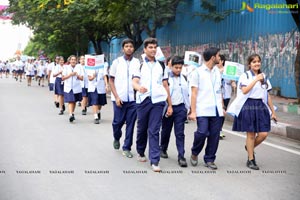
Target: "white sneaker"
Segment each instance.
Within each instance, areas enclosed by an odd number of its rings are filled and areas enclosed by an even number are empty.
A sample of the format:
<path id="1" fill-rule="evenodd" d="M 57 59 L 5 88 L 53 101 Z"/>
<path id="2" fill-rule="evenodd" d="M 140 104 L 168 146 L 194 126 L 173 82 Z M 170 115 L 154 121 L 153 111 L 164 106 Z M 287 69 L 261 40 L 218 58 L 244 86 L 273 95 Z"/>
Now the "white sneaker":
<path id="1" fill-rule="evenodd" d="M 140 156 L 142 155 L 138 154 L 137 159 L 139 162 L 146 162 L 147 160 L 148 159 L 144 156 Z"/>
<path id="2" fill-rule="evenodd" d="M 151 167 L 152 165 L 152 170 L 155 172 L 160 172 L 161 170 L 159 166 L 159 165 L 152 164 Z"/>

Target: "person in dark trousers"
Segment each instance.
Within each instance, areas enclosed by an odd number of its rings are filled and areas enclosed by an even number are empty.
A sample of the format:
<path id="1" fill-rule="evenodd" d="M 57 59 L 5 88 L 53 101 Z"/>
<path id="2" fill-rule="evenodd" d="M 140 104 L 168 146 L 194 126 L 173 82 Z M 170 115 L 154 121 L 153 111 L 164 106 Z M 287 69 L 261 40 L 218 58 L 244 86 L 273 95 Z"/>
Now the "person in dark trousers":
<path id="1" fill-rule="evenodd" d="M 162 121 L 163 110 L 167 99 L 168 99 L 167 115 L 171 116 L 173 111 L 169 93 L 168 80 L 168 74 L 166 73 L 166 69 L 163 63 L 161 63 L 155 59 L 157 48 L 157 40 L 154 38 L 147 38 L 144 42 L 144 51 L 145 55 L 143 58 L 143 62 L 141 66 L 136 68 L 133 78 L 133 86 L 136 91 L 137 115 L 137 135 L 136 146 L 138 154 L 138 160 L 142 162 L 147 161 L 144 153 L 147 145 L 147 137 L 149 140 L 149 157 L 150 163 L 154 172 L 160 172 L 161 170 L 159 166 L 160 156 L 159 137 L 159 133 Z"/>
<path id="2" fill-rule="evenodd" d="M 136 58 L 133 57 L 134 49 L 134 44 L 133 40 L 129 39 L 125 39 L 122 43 L 123 55 L 114 60 L 110 68 L 109 75 L 109 82 L 112 94 L 111 99 L 113 103 L 113 109 L 114 115 L 112 124 L 114 141 L 113 140 L 113 145 L 114 149 L 120 149 L 120 139 L 122 135 L 122 127 L 126 122 L 126 130 L 124 142 L 122 149 L 123 149 L 123 155 L 129 158 L 132 158 L 131 148 L 133 141 L 134 128 L 136 119 L 136 103 L 134 97 L 134 91 L 132 85 L 132 80 L 134 69 L 140 67 L 140 61 Z"/>
<path id="3" fill-rule="evenodd" d="M 194 133 L 194 139 L 192 149 L 191 148 L 192 154 L 190 160 L 192 166 L 196 166 L 198 163 L 198 155 L 202 150 L 206 141 L 206 146 L 204 158 L 205 166 L 216 171 L 217 167 L 215 163 L 214 163 L 219 142 L 219 138 L 222 122 L 222 116 L 224 115 L 223 102 L 221 88 L 221 73 L 216 65 L 220 62 L 219 49 L 214 47 L 211 47 L 204 50 L 203 55 L 204 62 L 201 67 L 194 70 L 190 83 L 192 88 L 191 101 L 191 111 L 189 117 L 192 120 L 197 121 L 197 129 Z"/>
<path id="4" fill-rule="evenodd" d="M 168 158 L 167 150 L 168 148 L 171 132 L 174 124 L 174 130 L 176 139 L 176 143 L 178 154 L 178 162 L 179 166 L 183 167 L 187 167 L 187 163 L 184 156 L 185 150 L 185 133 L 184 135 L 185 122 L 187 118 L 187 112 L 190 108 L 188 84 L 185 77 L 181 73 L 184 62 L 182 57 L 174 56 L 171 61 L 171 72 L 169 73 L 168 84 L 169 82 L 170 95 L 172 104 L 173 114 L 169 116 L 165 114 L 162 121 L 161 140 L 160 147 L 161 151 L 160 158 Z"/>

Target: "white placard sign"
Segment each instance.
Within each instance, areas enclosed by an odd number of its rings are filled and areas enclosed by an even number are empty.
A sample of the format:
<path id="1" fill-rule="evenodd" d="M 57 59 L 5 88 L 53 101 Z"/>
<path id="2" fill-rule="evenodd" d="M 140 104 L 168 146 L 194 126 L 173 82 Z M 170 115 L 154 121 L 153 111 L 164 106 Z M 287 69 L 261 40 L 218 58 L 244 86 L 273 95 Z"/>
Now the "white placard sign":
<path id="1" fill-rule="evenodd" d="M 96 56 L 89 55 L 85 55 L 85 69 L 90 70 L 92 70 L 104 68 L 104 54 L 100 55 L 96 55 Z"/>
<path id="2" fill-rule="evenodd" d="M 165 60 L 165 57 L 160 47 L 157 47 L 156 55 L 155 56 L 156 60 L 163 61 Z"/>
<path id="3" fill-rule="evenodd" d="M 242 75 L 244 72 L 244 65 L 243 65 L 239 63 L 227 61 L 225 61 L 224 72 L 223 70 L 222 78 L 230 80 L 236 80 L 236 82 L 239 78 L 241 74 Z"/>
<path id="4" fill-rule="evenodd" d="M 185 53 L 184 60 L 184 64 L 189 65 L 193 65 L 197 67 L 199 67 L 200 66 L 202 61 L 201 60 L 201 55 L 199 53 L 191 51 L 186 51 Z"/>

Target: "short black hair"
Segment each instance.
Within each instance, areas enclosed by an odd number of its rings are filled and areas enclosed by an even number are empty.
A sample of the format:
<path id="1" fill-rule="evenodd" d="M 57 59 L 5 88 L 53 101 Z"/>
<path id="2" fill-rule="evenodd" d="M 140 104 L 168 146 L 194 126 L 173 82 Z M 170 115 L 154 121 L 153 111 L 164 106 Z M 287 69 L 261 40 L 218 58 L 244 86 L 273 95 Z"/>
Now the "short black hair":
<path id="1" fill-rule="evenodd" d="M 123 40 L 122 43 L 122 48 L 124 48 L 125 44 L 131 43 L 134 47 L 134 41 L 132 39 L 128 38 L 127 38 Z"/>
<path id="2" fill-rule="evenodd" d="M 177 64 L 179 64 L 183 65 L 184 63 L 183 57 L 179 56 L 174 56 L 171 61 L 172 65 L 173 66 Z"/>
<path id="3" fill-rule="evenodd" d="M 155 38 L 147 38 L 146 40 L 145 38 L 143 45 L 144 43 L 144 48 L 145 48 L 150 44 L 154 44 L 158 45 L 157 39 Z"/>
<path id="4" fill-rule="evenodd" d="M 213 47 L 208 47 L 210 48 L 205 49 L 203 53 L 203 57 L 206 62 L 210 60 L 212 56 L 216 56 L 217 54 L 220 50 L 219 48 Z"/>

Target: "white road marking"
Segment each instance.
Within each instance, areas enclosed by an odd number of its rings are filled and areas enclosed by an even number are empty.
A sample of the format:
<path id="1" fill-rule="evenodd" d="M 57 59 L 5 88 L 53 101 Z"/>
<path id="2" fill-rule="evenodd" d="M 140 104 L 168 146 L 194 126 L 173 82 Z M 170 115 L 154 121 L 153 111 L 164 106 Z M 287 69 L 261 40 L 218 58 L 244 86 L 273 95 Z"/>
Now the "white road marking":
<path id="1" fill-rule="evenodd" d="M 284 147 L 274 144 L 267 142 L 264 141 L 262 144 L 264 144 L 278 149 L 291 153 L 295 154 L 300 156 L 300 152 L 298 151 L 297 151 Z M 242 134 L 238 132 L 231 131 L 223 128 L 222 130 L 226 132 L 239 137 L 246 138 L 246 135 Z"/>

